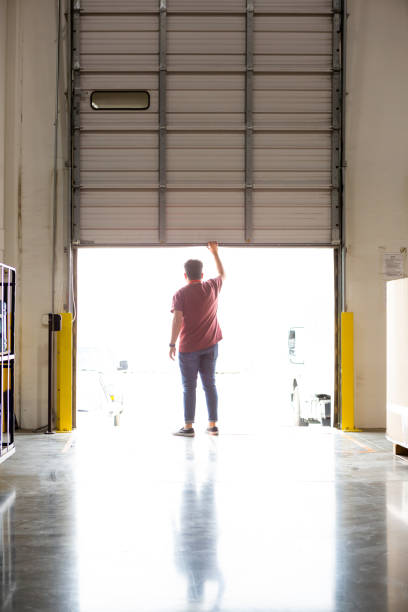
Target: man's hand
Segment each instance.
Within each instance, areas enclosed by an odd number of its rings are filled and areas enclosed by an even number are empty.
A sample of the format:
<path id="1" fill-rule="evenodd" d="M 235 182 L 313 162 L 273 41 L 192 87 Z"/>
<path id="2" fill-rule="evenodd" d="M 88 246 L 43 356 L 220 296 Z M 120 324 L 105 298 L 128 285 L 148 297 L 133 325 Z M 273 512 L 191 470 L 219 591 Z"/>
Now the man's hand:
<path id="1" fill-rule="evenodd" d="M 218 243 L 215 241 L 212 241 L 208 242 L 208 248 L 213 255 L 217 253 L 218 253 Z"/>
<path id="2" fill-rule="evenodd" d="M 170 359 L 175 360 L 176 350 L 175 346 L 182 326 L 183 322 L 183 315 L 182 311 L 175 310 L 173 318 L 172 327 L 171 339 L 169 344 L 174 346 L 170 346 L 169 355 Z"/>

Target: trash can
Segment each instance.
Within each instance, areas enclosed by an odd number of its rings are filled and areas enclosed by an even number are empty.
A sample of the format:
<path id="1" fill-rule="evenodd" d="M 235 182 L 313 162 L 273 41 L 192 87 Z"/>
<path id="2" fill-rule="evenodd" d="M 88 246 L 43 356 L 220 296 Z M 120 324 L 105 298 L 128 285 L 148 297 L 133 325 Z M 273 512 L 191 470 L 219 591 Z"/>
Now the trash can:
<path id="1" fill-rule="evenodd" d="M 323 426 L 331 426 L 331 396 L 327 394 L 315 394 L 315 397 L 318 403 L 319 419 Z"/>

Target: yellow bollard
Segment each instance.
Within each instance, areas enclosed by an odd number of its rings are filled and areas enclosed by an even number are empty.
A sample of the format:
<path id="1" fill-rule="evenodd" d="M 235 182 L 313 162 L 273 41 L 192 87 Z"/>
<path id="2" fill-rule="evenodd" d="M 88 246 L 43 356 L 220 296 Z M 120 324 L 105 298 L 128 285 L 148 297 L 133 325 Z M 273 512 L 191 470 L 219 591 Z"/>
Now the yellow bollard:
<path id="1" fill-rule="evenodd" d="M 354 419 L 354 318 L 352 312 L 341 312 L 341 383 L 342 413 L 341 425 L 343 431 L 356 431 Z"/>
<path id="2" fill-rule="evenodd" d="M 72 432 L 72 313 L 61 313 L 61 329 L 57 334 L 57 428 L 57 432 Z"/>

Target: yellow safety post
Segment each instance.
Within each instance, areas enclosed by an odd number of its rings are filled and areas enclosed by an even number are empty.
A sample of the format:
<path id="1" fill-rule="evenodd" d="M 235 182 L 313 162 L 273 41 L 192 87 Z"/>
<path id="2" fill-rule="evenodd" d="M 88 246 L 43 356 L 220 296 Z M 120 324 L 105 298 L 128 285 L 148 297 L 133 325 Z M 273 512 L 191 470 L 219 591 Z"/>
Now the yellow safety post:
<path id="1" fill-rule="evenodd" d="M 341 380 L 342 416 L 342 431 L 356 431 L 354 420 L 354 318 L 352 312 L 341 312 Z"/>
<path id="2" fill-rule="evenodd" d="M 57 334 L 57 432 L 72 432 L 72 313 L 61 313 L 61 329 Z"/>

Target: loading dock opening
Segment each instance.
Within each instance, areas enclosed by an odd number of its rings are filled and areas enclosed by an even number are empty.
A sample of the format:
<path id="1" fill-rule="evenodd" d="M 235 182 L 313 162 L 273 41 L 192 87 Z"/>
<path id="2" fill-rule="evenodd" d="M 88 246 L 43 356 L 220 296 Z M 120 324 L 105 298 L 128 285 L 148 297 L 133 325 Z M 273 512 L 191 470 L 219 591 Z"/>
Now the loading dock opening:
<path id="1" fill-rule="evenodd" d="M 342 296 L 342 264 L 340 254 L 344 244 L 342 213 L 343 113 L 343 53 L 342 36 L 345 6 L 335 0 L 326 0 L 312 9 L 296 3 L 283 9 L 279 3 L 221 1 L 204 5 L 181 2 L 115 4 L 114 10 L 99 0 L 72 6 L 72 242 L 75 248 L 149 248 L 202 244 L 210 238 L 230 247 L 275 247 L 320 249 L 334 255 L 339 290 L 333 288 L 333 261 L 330 285 L 332 308 L 331 359 L 324 361 L 323 370 L 329 362 L 336 395 L 338 374 L 334 375 L 334 325 L 339 309 L 333 295 Z M 150 105 L 128 111 L 121 105 L 104 110 L 91 107 L 94 92 L 111 91 L 116 97 L 136 89 L 149 95 Z M 291 392 L 299 406 L 302 387 L 293 384 Z M 320 395 L 331 395 L 333 413 L 335 393 L 325 393 L 318 384 Z M 288 327 L 302 329 L 303 324 L 293 321 Z M 267 357 L 255 368 L 261 372 Z M 269 320 L 270 312 L 255 320 Z M 336 397 L 335 422 L 339 419 Z M 258 329 L 259 338 L 264 338 L 263 329 Z M 233 355 L 243 353 L 238 346 Z M 307 324 L 305 334 L 314 327 Z M 282 345 L 287 350 L 287 336 Z M 151 357 L 144 353 L 144 363 Z"/>
<path id="2" fill-rule="evenodd" d="M 257 427 L 299 424 L 296 420 L 296 400 L 300 397 L 311 422 L 318 421 L 319 401 L 316 395 L 329 395 L 333 415 L 335 366 L 334 361 L 335 326 L 333 249 L 220 248 L 227 276 L 220 298 L 219 318 L 223 334 L 217 366 L 221 421 L 230 433 L 250 431 Z M 80 413 L 79 425 L 92 414 L 105 412 L 107 399 L 109 414 L 114 417 L 123 403 L 123 423 L 141 424 L 153 421 L 170 430 L 182 420 L 180 376 L 177 365 L 169 360 L 167 348 L 171 321 L 170 307 L 172 295 L 184 284 L 183 263 L 191 257 L 203 260 L 205 278 L 217 276 L 212 259 L 206 248 L 194 246 L 176 248 L 78 249 L 78 287 L 77 406 Z M 296 359 L 290 359 L 289 341 L 290 329 L 302 330 Z M 203 395 L 198 392 L 197 423 L 205 424 L 206 416 Z M 293 378 L 297 380 L 297 397 L 293 397 Z M 109 401 L 111 395 L 118 404 L 114 406 Z"/>

